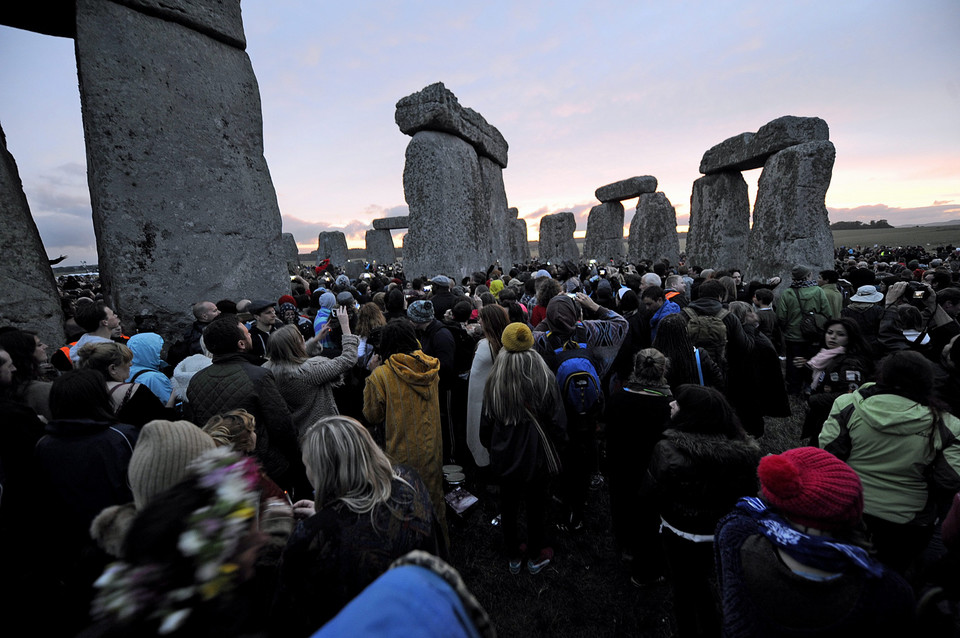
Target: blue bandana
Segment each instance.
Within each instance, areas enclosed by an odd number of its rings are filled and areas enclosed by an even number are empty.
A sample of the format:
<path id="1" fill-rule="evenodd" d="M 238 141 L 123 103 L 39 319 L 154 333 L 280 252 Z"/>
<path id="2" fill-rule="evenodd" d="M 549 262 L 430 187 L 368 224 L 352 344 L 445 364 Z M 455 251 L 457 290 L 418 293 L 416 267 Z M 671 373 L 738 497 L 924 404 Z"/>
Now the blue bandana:
<path id="1" fill-rule="evenodd" d="M 770 509 L 764 501 L 755 497 L 742 497 L 736 506 L 737 510 L 749 516 L 757 522 L 761 532 L 769 541 L 802 564 L 809 565 L 828 572 L 844 572 L 851 565 L 862 570 L 872 577 L 881 577 L 883 573 L 882 565 L 870 557 L 866 550 L 857 546 L 839 542 L 828 537 L 807 535 L 797 530 Z"/>

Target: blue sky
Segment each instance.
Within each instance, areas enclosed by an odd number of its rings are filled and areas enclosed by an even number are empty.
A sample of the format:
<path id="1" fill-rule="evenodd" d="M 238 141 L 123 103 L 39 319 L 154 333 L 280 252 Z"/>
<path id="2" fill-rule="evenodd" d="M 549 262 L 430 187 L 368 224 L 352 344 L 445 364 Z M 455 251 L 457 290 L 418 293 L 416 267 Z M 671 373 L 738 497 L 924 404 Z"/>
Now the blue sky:
<path id="1" fill-rule="evenodd" d="M 651 174 L 677 209 L 680 228 L 686 224 L 692 185 L 703 152 L 722 140 L 783 115 L 820 116 L 828 122 L 838 156 L 827 200 L 832 220 L 885 218 L 895 225 L 960 219 L 960 4 L 954 0 L 909 2 L 487 2 L 479 6 L 442 2 L 396 2 L 324 3 L 244 0 L 242 7 L 246 36 L 263 103 L 265 153 L 278 196 L 285 232 L 293 232 L 304 251 L 315 248 L 320 230 L 343 229 L 356 247 L 374 217 L 406 213 L 401 179 L 407 138 L 394 123 L 395 101 L 436 81 L 443 81 L 463 105 L 476 110 L 501 131 L 511 147 L 504 179 L 509 205 L 519 208 L 534 240 L 541 215 L 574 210 L 582 232 L 596 187 L 631 176 Z M 68 264 L 95 260 L 73 42 L 0 27 L 0 121 L 19 168 L 27 197 L 50 256 L 69 254 Z M 745 173 L 753 199 L 759 171 Z M 636 202 L 625 202 L 627 226 Z"/>

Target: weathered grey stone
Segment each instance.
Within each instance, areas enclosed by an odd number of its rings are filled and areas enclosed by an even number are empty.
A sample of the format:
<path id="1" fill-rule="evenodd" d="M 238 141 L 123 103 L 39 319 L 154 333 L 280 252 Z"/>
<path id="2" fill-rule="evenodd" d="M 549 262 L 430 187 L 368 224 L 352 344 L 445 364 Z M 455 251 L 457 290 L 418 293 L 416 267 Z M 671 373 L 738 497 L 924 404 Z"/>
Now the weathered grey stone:
<path id="1" fill-rule="evenodd" d="M 3 219 L 0 229 L 0 249 L 5 267 L 0 270 L 0 324 L 36 332 L 53 349 L 64 343 L 63 318 L 56 283 L 37 228 L 31 215 L 14 158 L 7 150 L 5 135 L 0 127 L 0 209 Z"/>
<path id="2" fill-rule="evenodd" d="M 557 263 L 567 259 L 579 260 L 580 252 L 573 235 L 576 228 L 576 221 L 573 212 L 562 212 L 544 216 L 540 219 L 539 230 L 539 236 L 538 257 L 541 262 L 550 261 Z"/>
<path id="3" fill-rule="evenodd" d="M 391 230 L 381 229 L 366 230 L 365 236 L 366 252 L 367 260 L 378 264 L 387 265 L 393 264 L 396 260 L 396 251 L 393 242 Z"/>
<path id="4" fill-rule="evenodd" d="M 517 208 L 508 208 L 509 217 L 508 222 L 508 241 L 511 253 L 514 257 L 514 263 L 524 263 L 530 260 L 530 252 L 528 239 L 527 224 L 525 220 L 519 218 L 519 212 Z"/>
<path id="5" fill-rule="evenodd" d="M 710 268 L 741 267 L 746 255 L 747 240 L 750 227 L 750 208 L 746 182 L 739 172 L 723 172 L 702 177 L 694 182 L 691 198 L 691 210 L 685 251 L 687 264 Z"/>
<path id="6" fill-rule="evenodd" d="M 409 218 L 408 214 L 403 216 L 398 216 L 374 219 L 372 223 L 373 228 L 377 230 L 385 230 L 404 229 L 408 228 L 409 222 Z"/>
<path id="7" fill-rule="evenodd" d="M 162 20 L 181 24 L 193 30 L 238 48 L 245 49 L 246 43 L 242 25 L 240 0 L 110 0 L 116 3 Z"/>
<path id="8" fill-rule="evenodd" d="M 458 279 L 477 270 L 485 270 L 488 264 L 482 247 L 487 245 L 490 219 L 486 209 L 478 157 L 472 146 L 458 137 L 442 132 L 422 131 L 414 135 L 407 147 L 403 179 L 405 197 L 410 213 L 410 225 L 404 241 L 404 273 L 409 278 L 442 274 Z"/>
<path id="9" fill-rule="evenodd" d="M 483 238 L 484 242 L 481 249 L 487 264 L 498 262 L 508 269 L 515 262 L 515 256 L 510 249 L 508 238 L 509 221 L 510 217 L 503 179 L 502 168 L 492 160 L 479 155 L 478 160 L 480 171 L 481 183 L 484 199 L 485 216 L 490 222 Z"/>
<path id="10" fill-rule="evenodd" d="M 348 261 L 348 250 L 345 236 L 342 231 L 325 231 L 318 234 L 318 244 L 317 255 L 318 263 L 324 259 L 329 259 L 331 264 L 335 266 L 341 267 Z"/>
<path id="11" fill-rule="evenodd" d="M 344 265 L 344 270 L 348 277 L 352 280 L 358 279 L 365 269 L 365 263 L 363 259 L 348 259 Z"/>
<path id="12" fill-rule="evenodd" d="M 291 233 L 282 233 L 282 240 L 284 244 L 284 250 L 287 262 L 287 270 L 292 274 L 299 274 L 300 261 L 299 254 L 299 249 L 296 243 L 295 236 Z"/>
<path id="13" fill-rule="evenodd" d="M 90 189 L 102 281 L 125 322 L 134 317 L 140 330 L 155 330 L 166 336 L 180 333 L 190 320 L 188 300 L 248 297 L 274 298 L 288 290 L 279 209 L 262 148 L 262 124 L 258 86 L 247 54 L 242 50 L 176 22 L 171 22 L 104 0 L 76 1 L 76 47 Z"/>
<path id="14" fill-rule="evenodd" d="M 583 251 L 583 257 L 606 261 L 611 258 L 618 259 L 624 254 L 623 233 L 624 211 L 623 205 L 618 201 L 609 201 L 593 207 L 589 213 Z"/>
<path id="15" fill-rule="evenodd" d="M 662 262 L 665 258 L 672 265 L 678 265 L 680 255 L 678 234 L 676 228 L 676 210 L 663 192 L 640 194 L 636 212 L 630 224 L 628 258 L 634 262 L 644 259 L 653 263 Z"/>
<path id="16" fill-rule="evenodd" d="M 441 81 L 399 100 L 396 106 L 395 120 L 402 132 L 412 136 L 421 131 L 435 131 L 448 133 L 457 136 L 471 144 L 479 155 L 489 157 L 503 168 L 507 166 L 508 145 L 500 132 L 479 114 L 471 109 L 462 107 L 454 94 L 445 87 Z"/>
<path id="17" fill-rule="evenodd" d="M 606 202 L 621 201 L 639 196 L 645 193 L 652 193 L 656 191 L 658 183 L 656 178 L 650 175 L 633 177 L 600 187 L 595 191 L 595 195 L 598 200 L 605 203 Z"/>
<path id="18" fill-rule="evenodd" d="M 836 153 L 831 141 L 818 141 L 790 147 L 772 156 L 765 165 L 758 182 L 758 189 L 754 212 L 753 226 L 750 232 L 747 252 L 749 259 L 745 275 L 751 278 L 780 276 L 783 282 L 790 283 L 790 269 L 797 264 L 809 265 L 815 271 L 834 267 L 833 238 L 824 199 L 831 180 Z"/>
<path id="19" fill-rule="evenodd" d="M 734 170 L 739 171 L 760 168 L 772 154 L 791 146 L 813 141 L 829 140 L 829 127 L 825 121 L 817 117 L 782 116 L 761 127 L 756 134 L 745 133 L 729 138 L 705 152 L 701 161 L 700 172 L 705 174 Z"/>

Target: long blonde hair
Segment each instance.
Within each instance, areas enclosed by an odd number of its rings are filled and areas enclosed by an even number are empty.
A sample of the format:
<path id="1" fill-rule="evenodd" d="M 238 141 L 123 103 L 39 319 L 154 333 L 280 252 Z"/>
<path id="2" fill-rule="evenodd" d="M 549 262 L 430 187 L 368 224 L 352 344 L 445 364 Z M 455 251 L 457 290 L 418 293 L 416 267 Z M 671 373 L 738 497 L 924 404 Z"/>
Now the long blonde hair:
<path id="1" fill-rule="evenodd" d="M 307 477 L 315 491 L 315 504 L 317 510 L 339 501 L 350 510 L 358 514 L 371 513 L 378 505 L 387 504 L 391 496 L 393 478 L 399 478 L 386 454 L 379 448 L 365 427 L 352 418 L 340 415 L 322 417 L 309 428 L 303 437 L 301 445 L 305 462 L 308 467 Z"/>
<path id="2" fill-rule="evenodd" d="M 270 335 L 266 345 L 266 355 L 269 359 L 263 366 L 267 368 L 272 369 L 287 367 L 296 367 L 308 360 L 303 338 L 297 326 L 291 325 L 285 325 Z"/>
<path id="3" fill-rule="evenodd" d="M 360 337 L 368 338 L 374 329 L 386 325 L 386 320 L 382 311 L 376 303 L 369 302 L 362 305 L 359 310 L 357 318 L 356 330 L 356 334 Z"/>
<path id="4" fill-rule="evenodd" d="M 534 415 L 552 414 L 556 405 L 561 401 L 555 376 L 538 352 L 531 349 L 516 352 L 502 349 L 494 361 L 484 389 L 483 410 L 496 421 L 505 425 L 515 425 L 529 418 L 528 411 Z"/>

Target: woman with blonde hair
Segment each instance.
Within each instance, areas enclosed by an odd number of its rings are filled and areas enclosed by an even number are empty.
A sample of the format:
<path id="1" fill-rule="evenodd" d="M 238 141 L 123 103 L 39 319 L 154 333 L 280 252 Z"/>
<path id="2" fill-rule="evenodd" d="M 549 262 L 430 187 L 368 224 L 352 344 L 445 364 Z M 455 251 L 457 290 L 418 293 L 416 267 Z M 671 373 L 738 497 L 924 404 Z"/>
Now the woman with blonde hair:
<path id="1" fill-rule="evenodd" d="M 356 329 L 356 333 L 359 339 L 358 350 L 357 354 L 358 360 L 363 361 L 367 355 L 367 341 L 375 329 L 383 327 L 386 323 L 384 315 L 377 304 L 372 302 L 368 302 L 360 307 L 357 318 Z"/>
<path id="2" fill-rule="evenodd" d="M 110 341 L 89 343 L 78 350 L 79 363 L 78 367 L 96 370 L 104 377 L 110 398 L 114 416 L 120 423 L 128 423 L 139 428 L 153 420 L 176 420 L 175 411 L 166 407 L 149 388 L 139 383 L 125 381 L 129 376 L 134 354 L 126 345 Z"/>
<path id="3" fill-rule="evenodd" d="M 274 615 L 281 625 L 278 635 L 306 636 L 311 634 L 386 570 L 395 559 L 417 549 L 436 554 L 438 550 L 438 529 L 427 489 L 414 470 L 401 464 L 394 467 L 363 425 L 346 416 L 329 416 L 318 420 L 302 437 L 303 459 L 308 478 L 315 491 L 315 501 L 298 501 L 294 506 L 295 517 L 302 519 L 291 536 L 283 555 Z"/>
<path id="4" fill-rule="evenodd" d="M 257 441 L 255 417 L 244 409 L 235 409 L 211 417 L 203 427 L 203 431 L 212 438 L 217 447 L 228 447 L 247 456 L 253 456 Z M 269 477 L 258 462 L 259 477 L 261 494 L 264 499 L 269 498 L 288 499 L 288 495 Z"/>
<path id="5" fill-rule="evenodd" d="M 270 335 L 266 351 L 268 361 L 262 366 L 271 370 L 277 382 L 279 390 L 290 410 L 293 421 L 300 435 L 320 417 L 339 414 L 333 391 L 333 385 L 357 363 L 358 338 L 350 332 L 348 312 L 342 307 L 333 311 L 333 318 L 337 320 L 343 332 L 343 350 L 338 357 L 331 359 L 319 355 L 322 349 L 319 335 L 305 342 L 296 326 L 284 326 Z"/>
<path id="6" fill-rule="evenodd" d="M 501 485 L 501 519 L 509 571 L 515 574 L 520 571 L 523 556 L 517 527 L 520 501 L 526 504 L 528 572 L 538 574 L 553 559 L 553 549 L 547 545 L 545 534 L 545 513 L 548 500 L 547 489 L 550 476 L 559 473 L 559 458 L 554 441 L 565 440 L 566 418 L 555 375 L 533 347 L 533 336 L 527 324 L 512 323 L 503 330 L 501 351 L 497 356 L 485 385 L 483 409 L 481 420 L 481 439 L 488 444 L 492 477 L 499 478 Z"/>
<path id="7" fill-rule="evenodd" d="M 502 333 L 509 323 L 508 314 L 504 307 L 498 305 L 484 306 L 478 311 L 479 323 L 484 336 L 478 343 L 469 376 L 466 430 L 467 445 L 478 467 L 485 467 L 489 465 L 489 451 L 480 443 L 479 431 L 485 384 L 492 366 L 502 347 L 501 338 Z"/>

